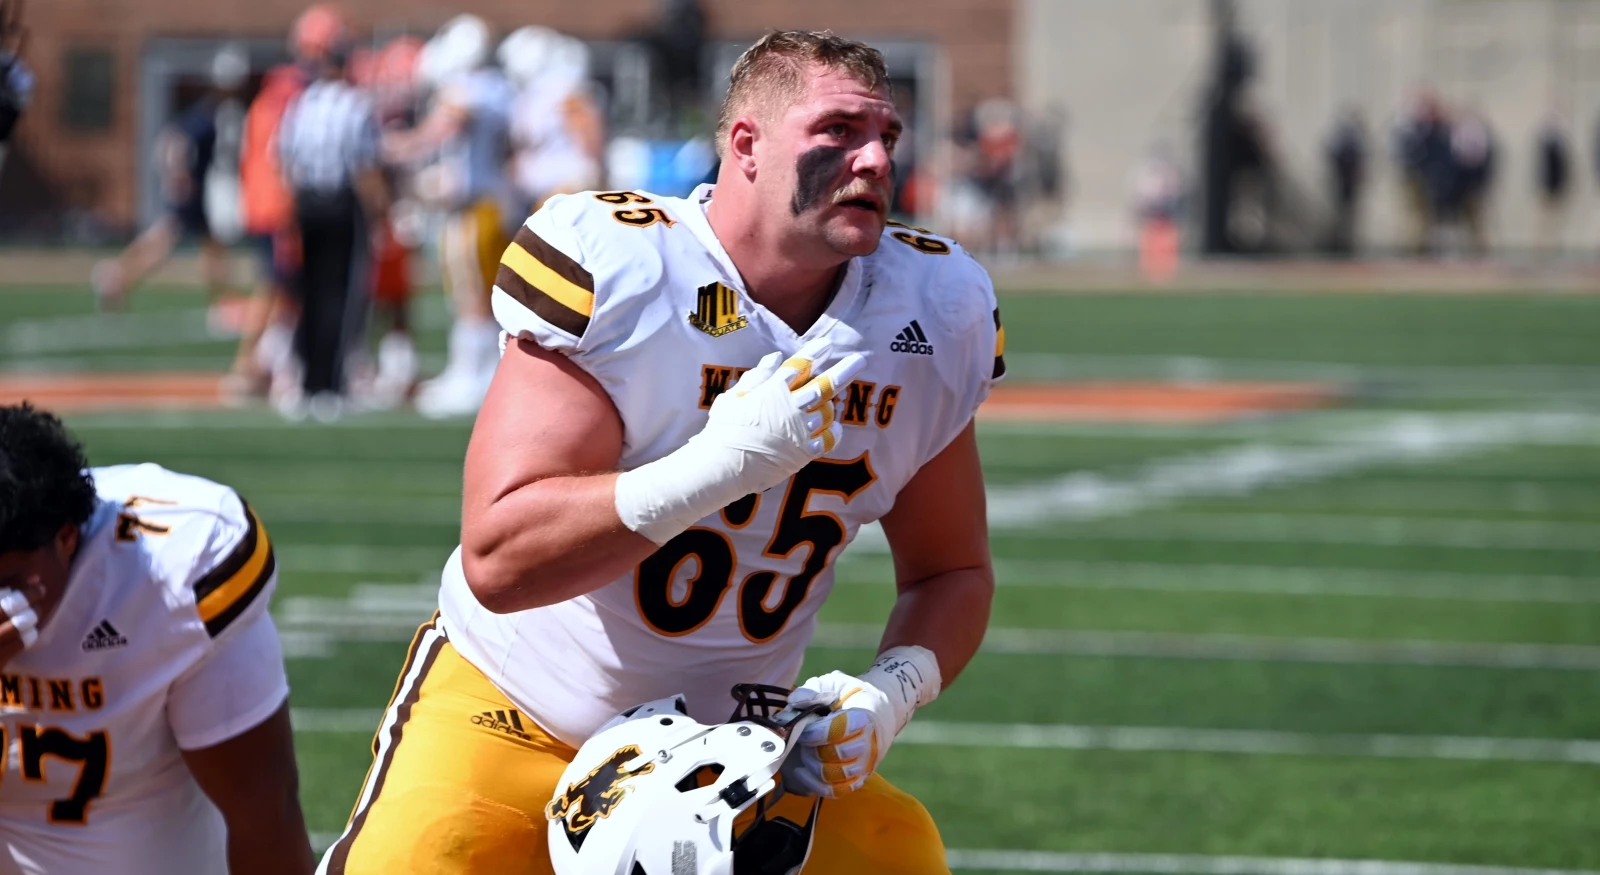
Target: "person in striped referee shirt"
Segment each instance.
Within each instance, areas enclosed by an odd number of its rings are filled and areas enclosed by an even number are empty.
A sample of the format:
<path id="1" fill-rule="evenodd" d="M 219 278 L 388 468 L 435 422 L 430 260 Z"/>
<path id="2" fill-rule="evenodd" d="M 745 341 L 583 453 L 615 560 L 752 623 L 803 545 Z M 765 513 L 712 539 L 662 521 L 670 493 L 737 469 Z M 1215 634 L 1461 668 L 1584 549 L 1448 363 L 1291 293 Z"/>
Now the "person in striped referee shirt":
<path id="1" fill-rule="evenodd" d="M 366 271 L 370 258 L 369 238 L 379 237 L 386 218 L 388 196 L 378 163 L 378 126 L 372 99 L 346 79 L 351 40 L 343 32 L 319 61 L 318 78 L 288 107 L 278 133 L 281 164 L 293 200 L 302 253 L 302 315 L 296 338 L 296 350 L 304 366 L 303 394 L 284 398 L 279 408 L 292 417 L 308 412 L 318 419 L 334 419 L 342 412 L 345 389 L 344 362 L 359 340 L 368 301 Z"/>

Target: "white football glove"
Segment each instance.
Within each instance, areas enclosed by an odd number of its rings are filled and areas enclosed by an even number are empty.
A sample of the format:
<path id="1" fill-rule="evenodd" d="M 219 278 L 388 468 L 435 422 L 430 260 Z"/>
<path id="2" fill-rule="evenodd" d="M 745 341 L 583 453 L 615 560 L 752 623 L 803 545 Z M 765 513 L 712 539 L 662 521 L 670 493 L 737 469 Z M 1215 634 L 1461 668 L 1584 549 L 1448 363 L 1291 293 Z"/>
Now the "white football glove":
<path id="1" fill-rule="evenodd" d="M 786 360 L 779 351 L 768 355 L 713 402 L 706 425 L 689 442 L 669 455 L 618 475 L 614 505 L 624 526 L 661 545 L 713 512 L 746 495 L 763 492 L 789 478 L 812 460 L 832 450 L 843 436 L 835 407 L 836 397 L 864 366 L 866 360 L 859 352 L 848 355 L 821 374 L 814 373 L 817 362 L 827 353 L 827 341 L 811 341 Z"/>
<path id="2" fill-rule="evenodd" d="M 803 728 L 798 744 L 783 766 L 785 787 L 796 794 L 834 798 L 860 789 L 880 765 L 896 735 L 906 727 L 916 709 L 934 700 L 940 692 L 941 678 L 934 653 L 919 646 L 901 646 L 884 651 L 869 670 L 858 677 L 835 671 L 808 680 L 789 695 L 789 705 L 797 708 L 826 703 L 835 709 L 834 713 Z"/>

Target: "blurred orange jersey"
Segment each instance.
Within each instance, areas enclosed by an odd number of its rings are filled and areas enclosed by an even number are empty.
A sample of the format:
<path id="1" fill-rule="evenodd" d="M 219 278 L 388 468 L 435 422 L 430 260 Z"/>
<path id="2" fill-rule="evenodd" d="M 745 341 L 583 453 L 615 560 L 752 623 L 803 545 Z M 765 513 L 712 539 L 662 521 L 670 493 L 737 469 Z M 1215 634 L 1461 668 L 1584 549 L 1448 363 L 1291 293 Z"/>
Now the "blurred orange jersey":
<path id="1" fill-rule="evenodd" d="M 240 175 L 243 192 L 245 230 L 250 233 L 260 234 L 278 231 L 289 223 L 292 204 L 281 175 L 274 142 L 277 130 L 287 106 L 305 86 L 305 74 L 295 65 L 282 65 L 269 71 L 263 80 L 261 89 L 246 113 L 240 159 Z"/>

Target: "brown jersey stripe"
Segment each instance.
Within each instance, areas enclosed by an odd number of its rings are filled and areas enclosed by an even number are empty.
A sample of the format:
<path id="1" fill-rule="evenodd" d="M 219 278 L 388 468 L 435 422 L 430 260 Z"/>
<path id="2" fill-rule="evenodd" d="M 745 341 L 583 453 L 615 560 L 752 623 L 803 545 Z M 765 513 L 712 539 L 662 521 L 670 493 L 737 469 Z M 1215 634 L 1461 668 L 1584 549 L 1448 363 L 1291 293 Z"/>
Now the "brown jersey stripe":
<path id="1" fill-rule="evenodd" d="M 590 317 L 568 307 L 527 281 L 507 264 L 502 263 L 498 268 L 495 280 L 495 287 L 509 295 L 546 322 L 576 337 L 582 337 L 588 326 Z"/>
<path id="2" fill-rule="evenodd" d="M 205 627 L 209 635 L 214 638 L 243 613 L 265 589 L 275 572 L 275 556 L 269 543 L 265 560 L 254 580 L 225 607 L 213 616 L 205 621 Z"/>
<path id="3" fill-rule="evenodd" d="M 354 812 L 348 828 L 333 847 L 328 868 L 329 875 L 345 875 L 349 855 L 373 805 L 381 794 L 388 771 L 394 760 L 404 726 L 408 721 L 426 678 L 447 640 L 442 631 L 422 646 L 427 633 L 436 629 L 439 615 L 435 612 L 434 618 L 419 628 L 413 641 L 389 709 L 395 711 L 397 717 L 389 731 L 389 743 L 381 759 L 373 765 L 372 791 L 366 802 Z M 403 683 L 420 657 L 421 667 L 412 683 L 407 686 Z M 373 741 L 375 757 L 380 747 L 378 735 Z"/>
<path id="4" fill-rule="evenodd" d="M 993 310 L 993 320 L 997 335 L 993 370 L 991 379 L 999 379 L 1005 374 L 1006 368 L 1003 356 L 1005 349 L 1005 331 L 1001 321 L 998 307 Z"/>
<path id="5" fill-rule="evenodd" d="M 258 539 L 263 536 L 259 522 L 252 510 L 241 498 L 240 500 L 248 525 L 245 535 L 231 552 L 216 566 L 195 582 L 194 586 L 196 603 L 201 602 L 214 591 L 231 580 L 250 563 L 256 552 Z"/>
<path id="6" fill-rule="evenodd" d="M 573 259 L 547 242 L 524 224 L 513 238 L 513 242 L 520 246 L 541 263 L 565 280 L 592 294 L 595 290 L 593 275 Z"/>

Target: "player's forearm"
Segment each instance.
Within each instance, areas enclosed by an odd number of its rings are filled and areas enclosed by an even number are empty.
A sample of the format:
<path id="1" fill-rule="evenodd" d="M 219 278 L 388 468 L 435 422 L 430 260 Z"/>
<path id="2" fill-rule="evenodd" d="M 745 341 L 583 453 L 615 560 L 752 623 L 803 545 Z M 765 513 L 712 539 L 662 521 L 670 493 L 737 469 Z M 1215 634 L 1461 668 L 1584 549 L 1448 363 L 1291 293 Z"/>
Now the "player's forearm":
<path id="1" fill-rule="evenodd" d="M 476 513 L 467 513 L 462 532 L 462 560 L 466 581 L 482 605 L 495 613 L 506 613 L 558 603 L 592 591 L 625 574 L 657 549 L 657 545 L 624 526 L 615 507 L 616 474 L 549 477 L 520 487 Z"/>
<path id="2" fill-rule="evenodd" d="M 311 848 L 300 808 L 297 801 L 284 806 L 277 818 L 249 823 L 229 823 L 227 831 L 227 852 L 230 875 L 309 875 L 316 869 L 316 861 Z"/>
<path id="3" fill-rule="evenodd" d="M 896 646 L 917 645 L 935 653 L 944 687 L 949 685 L 977 652 L 988 624 L 994 589 L 993 568 L 987 566 L 953 570 L 910 584 L 903 584 L 887 625 L 880 647 L 880 652 Z"/>

